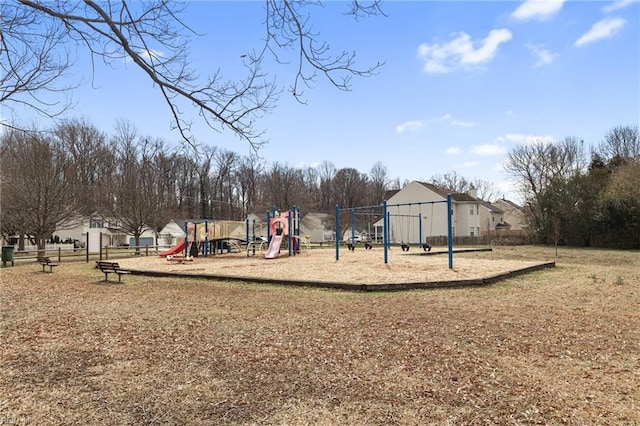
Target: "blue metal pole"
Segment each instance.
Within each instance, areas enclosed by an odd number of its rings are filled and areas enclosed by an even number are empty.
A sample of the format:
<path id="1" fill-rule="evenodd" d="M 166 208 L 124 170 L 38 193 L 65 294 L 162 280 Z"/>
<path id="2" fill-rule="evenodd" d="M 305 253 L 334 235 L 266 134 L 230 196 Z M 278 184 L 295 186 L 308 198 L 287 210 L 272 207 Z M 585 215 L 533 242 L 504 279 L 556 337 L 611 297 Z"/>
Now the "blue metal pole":
<path id="1" fill-rule="evenodd" d="M 339 207 L 336 203 L 335 210 L 335 243 L 336 257 L 336 261 L 340 260 L 339 259 L 339 245 L 340 243 L 338 235 L 339 235 Z"/>
<path id="2" fill-rule="evenodd" d="M 267 224 L 267 244 L 269 244 L 271 239 L 270 230 L 270 222 L 271 216 L 269 211 L 266 212 Z"/>
<path id="3" fill-rule="evenodd" d="M 354 245 L 355 243 L 355 210 L 353 209 L 351 209 L 351 241 Z"/>
<path id="4" fill-rule="evenodd" d="M 383 245 L 384 259 L 384 263 L 387 264 L 388 262 L 388 242 L 389 236 L 388 229 L 389 225 L 387 207 L 387 202 L 385 199 L 383 202 Z"/>
<path id="5" fill-rule="evenodd" d="M 418 215 L 419 227 L 419 248 L 422 249 L 423 247 L 423 228 L 422 217 L 419 213 Z"/>
<path id="6" fill-rule="evenodd" d="M 208 254 L 208 220 L 205 220 L 205 237 L 203 249 L 203 253 L 206 258 Z"/>
<path id="7" fill-rule="evenodd" d="M 188 223 L 186 220 L 184 226 L 185 232 L 185 236 L 184 253 L 185 258 L 188 254 Z"/>
<path id="8" fill-rule="evenodd" d="M 448 226 L 448 259 L 449 269 L 453 269 L 453 236 L 452 213 L 452 202 L 451 195 L 450 192 L 447 196 L 447 206 L 448 212 L 447 210 Z"/>
<path id="9" fill-rule="evenodd" d="M 300 253 L 300 211 L 299 207 L 293 206 L 294 219 L 293 217 L 294 236 L 296 237 L 293 242 L 294 244 L 294 256 Z"/>
<path id="10" fill-rule="evenodd" d="M 293 252 L 292 248 L 292 244 L 291 244 L 293 239 L 292 234 L 293 229 L 292 228 L 293 223 L 292 218 L 292 212 L 290 211 L 289 210 L 287 219 L 288 227 L 287 225 L 288 231 L 288 236 L 287 234 L 288 244 L 288 253 L 291 257 Z"/>

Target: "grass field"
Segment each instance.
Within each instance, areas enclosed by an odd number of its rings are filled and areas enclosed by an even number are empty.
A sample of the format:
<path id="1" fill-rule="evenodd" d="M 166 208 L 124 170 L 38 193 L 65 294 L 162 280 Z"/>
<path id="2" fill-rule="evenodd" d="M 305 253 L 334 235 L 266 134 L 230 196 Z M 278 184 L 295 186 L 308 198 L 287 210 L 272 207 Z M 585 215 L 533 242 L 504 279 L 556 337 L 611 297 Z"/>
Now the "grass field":
<path id="1" fill-rule="evenodd" d="M 484 424 L 640 424 L 640 252 L 564 249 L 529 247 L 498 247 L 492 252 L 466 254 L 459 258 L 555 261 L 557 267 L 480 288 L 421 290 L 393 293 L 353 293 L 344 291 L 133 276 L 124 276 L 124 284 L 105 284 L 91 263 L 63 263 L 51 273 L 42 273 L 38 263 L 1 269 L 1 328 L 0 423 L 29 424 L 287 424 L 291 425 Z"/>

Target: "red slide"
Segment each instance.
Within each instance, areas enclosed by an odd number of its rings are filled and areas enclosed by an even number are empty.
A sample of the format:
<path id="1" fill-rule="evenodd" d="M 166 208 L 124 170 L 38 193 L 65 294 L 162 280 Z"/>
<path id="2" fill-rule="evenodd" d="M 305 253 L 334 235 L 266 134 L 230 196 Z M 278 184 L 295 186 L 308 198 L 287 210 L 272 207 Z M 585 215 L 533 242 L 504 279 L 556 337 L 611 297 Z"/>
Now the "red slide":
<path id="1" fill-rule="evenodd" d="M 182 252 L 184 249 L 185 243 L 184 239 L 175 246 L 170 249 L 167 250 L 159 253 L 159 256 L 164 257 Z"/>

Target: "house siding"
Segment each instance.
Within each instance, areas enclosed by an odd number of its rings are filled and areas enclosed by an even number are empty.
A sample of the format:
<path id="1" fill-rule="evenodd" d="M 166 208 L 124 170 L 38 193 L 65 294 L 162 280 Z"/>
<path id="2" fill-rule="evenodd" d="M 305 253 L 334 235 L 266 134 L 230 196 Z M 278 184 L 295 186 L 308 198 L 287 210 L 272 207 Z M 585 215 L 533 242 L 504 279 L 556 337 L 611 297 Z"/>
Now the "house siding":
<path id="1" fill-rule="evenodd" d="M 447 236 L 447 226 L 448 220 L 447 216 L 446 191 L 429 184 L 413 181 L 404 188 L 391 196 L 388 200 L 387 204 L 424 203 L 439 202 L 432 204 L 392 206 L 387 209 L 390 215 L 390 241 L 395 242 L 404 242 L 414 244 L 419 243 L 420 221 L 422 225 L 423 240 L 428 242 L 431 237 Z M 481 217 L 478 213 L 479 209 L 479 201 L 468 194 L 455 194 L 452 201 L 454 236 L 477 236 L 481 228 Z M 420 219 L 405 217 L 408 215 L 420 215 Z M 472 206 L 474 210 L 473 215 L 469 214 Z"/>

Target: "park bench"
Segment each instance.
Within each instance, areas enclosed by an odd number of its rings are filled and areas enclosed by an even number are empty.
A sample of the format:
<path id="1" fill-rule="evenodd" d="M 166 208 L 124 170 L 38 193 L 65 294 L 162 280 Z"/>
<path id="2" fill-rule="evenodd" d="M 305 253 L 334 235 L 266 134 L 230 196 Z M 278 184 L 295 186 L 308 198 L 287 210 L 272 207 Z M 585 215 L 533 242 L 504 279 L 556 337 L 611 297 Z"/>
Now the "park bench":
<path id="1" fill-rule="evenodd" d="M 96 261 L 96 268 L 100 269 L 105 275 L 105 281 L 108 281 L 108 276 L 110 273 L 114 273 L 118 275 L 118 282 L 121 282 L 121 276 L 124 274 L 129 274 L 131 271 L 122 270 L 117 262 L 100 261 Z"/>
<path id="2" fill-rule="evenodd" d="M 49 272 L 53 272 L 53 267 L 58 266 L 58 264 L 57 263 L 53 263 L 49 257 L 40 256 L 36 258 L 38 259 L 37 260 L 42 266 L 42 272 L 46 272 L 45 269 L 48 265 L 49 269 Z"/>

